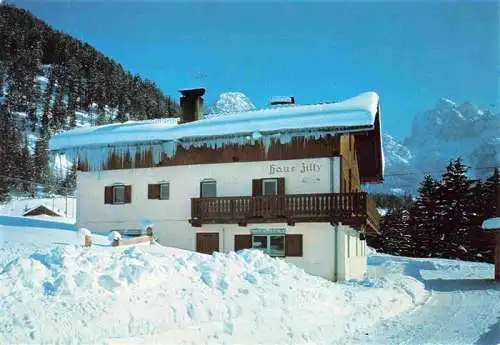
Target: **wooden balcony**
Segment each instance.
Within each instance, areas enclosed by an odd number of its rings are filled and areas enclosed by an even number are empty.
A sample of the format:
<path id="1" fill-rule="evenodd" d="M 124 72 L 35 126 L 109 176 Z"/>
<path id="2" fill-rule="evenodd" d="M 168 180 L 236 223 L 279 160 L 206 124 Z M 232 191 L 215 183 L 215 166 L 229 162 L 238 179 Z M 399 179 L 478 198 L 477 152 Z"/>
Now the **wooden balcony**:
<path id="1" fill-rule="evenodd" d="M 297 222 L 330 222 L 334 224 L 340 222 L 357 228 L 366 227 L 367 232 L 379 233 L 380 225 L 380 216 L 375 206 L 374 200 L 365 192 L 357 193 L 296 194 L 273 196 L 259 196 L 255 197 L 249 196 L 231 197 L 191 198 L 191 224 L 198 227 L 203 224 L 234 223 L 244 225 L 252 223 L 287 222 L 290 226 Z"/>

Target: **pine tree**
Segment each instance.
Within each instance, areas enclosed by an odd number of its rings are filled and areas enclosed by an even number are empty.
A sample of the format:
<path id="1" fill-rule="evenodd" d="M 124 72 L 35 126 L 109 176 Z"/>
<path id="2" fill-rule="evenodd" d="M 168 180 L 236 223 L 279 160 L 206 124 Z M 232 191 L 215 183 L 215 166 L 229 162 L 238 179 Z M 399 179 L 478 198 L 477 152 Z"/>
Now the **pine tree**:
<path id="1" fill-rule="evenodd" d="M 55 99 L 54 103 L 52 107 L 52 120 L 49 127 L 51 134 L 59 132 L 64 126 L 66 122 L 67 118 L 67 112 L 66 105 L 64 101 L 66 83 L 65 76 L 65 69 L 61 66 L 54 66 L 54 72 L 56 77 L 57 83 L 57 87 Z"/>
<path id="2" fill-rule="evenodd" d="M 36 128 L 37 120 L 37 111 L 41 95 L 41 86 L 37 79 L 37 78 L 41 73 L 41 59 L 43 54 L 42 51 L 42 42 L 38 40 L 36 31 L 30 30 L 27 40 L 28 50 L 26 53 L 26 61 L 24 64 L 24 68 L 26 72 L 26 84 L 25 93 L 27 105 L 28 118 L 32 128 Z"/>
<path id="3" fill-rule="evenodd" d="M 34 177 L 36 182 L 40 184 L 46 184 L 50 183 L 50 175 L 48 163 L 48 134 L 40 135 L 36 142 L 35 149 L 34 157 L 35 169 Z"/>
<path id="4" fill-rule="evenodd" d="M 381 224 L 381 230 L 379 250 L 388 254 L 402 256 L 412 256 L 414 251 L 413 244 L 412 235 L 410 231 L 409 221 L 410 219 L 408 211 L 402 208 L 390 210 L 382 217 Z"/>
<path id="5" fill-rule="evenodd" d="M 0 103 L 4 102 L 3 101 L 4 95 L 4 89 L 6 85 L 5 83 L 6 75 L 6 69 L 5 64 L 0 57 Z"/>
<path id="6" fill-rule="evenodd" d="M 471 187 L 473 183 L 467 176 L 468 167 L 465 166 L 459 157 L 449 163 L 442 177 L 442 184 L 440 188 L 439 198 L 440 222 L 440 230 L 443 240 L 439 242 L 444 257 L 455 259 L 463 259 L 468 257 L 473 246 L 471 242 L 473 237 L 470 227 L 471 222 L 474 217 L 474 199 L 471 191 Z"/>
<path id="7" fill-rule="evenodd" d="M 97 123 L 95 124 L 99 125 L 103 125 L 106 124 L 106 114 L 104 106 L 100 105 L 98 107 L 98 112 Z"/>
<path id="8" fill-rule="evenodd" d="M 7 141 L 7 130 L 5 125 L 8 120 L 6 120 L 7 114 L 7 108 L 5 104 L 0 104 L 0 139 L 2 143 L 0 146 L 0 162 L 2 162 L 0 165 L 0 202 L 4 202 L 8 200 L 9 196 L 9 180 L 7 179 L 9 175 L 8 156 L 8 151 L 7 153 L 8 146 L 3 144 L 5 139 Z"/>
<path id="9" fill-rule="evenodd" d="M 78 93 L 81 91 L 79 86 L 80 80 L 79 73 L 81 68 L 76 56 L 71 56 L 68 62 L 67 83 L 67 114 L 69 118 L 66 128 L 74 128 L 76 125 L 76 119 L 75 112 L 77 111 Z"/>
<path id="10" fill-rule="evenodd" d="M 410 211 L 410 226 L 413 232 L 414 244 L 414 256 L 421 257 L 435 256 L 438 249 L 435 244 L 440 241 L 439 224 L 439 207 L 438 200 L 440 184 L 430 175 L 426 175 L 420 185 L 418 192 L 420 193 Z"/>
<path id="11" fill-rule="evenodd" d="M 34 177 L 34 172 L 33 159 L 30 152 L 27 139 L 25 137 L 24 145 L 21 152 L 21 163 L 22 161 L 21 168 L 22 168 L 19 175 L 22 180 L 22 186 L 21 191 L 28 193 L 32 193 L 34 190 L 34 186 L 32 182 Z"/>
<path id="12" fill-rule="evenodd" d="M 53 69 L 51 68 L 49 72 L 48 83 L 46 87 L 45 92 L 43 98 L 43 111 L 42 118 L 41 135 L 48 135 L 51 122 L 53 118 L 52 109 L 52 104 L 53 92 L 56 80 L 55 74 Z"/>
<path id="13" fill-rule="evenodd" d="M 9 110 L 7 105 L 3 104 L 0 104 L 0 141 L 1 145 L 0 158 L 0 173 L 3 179 L 1 183 L 3 184 L 2 193 L 5 194 L 7 190 L 15 188 L 17 183 L 14 179 L 18 172 L 18 168 L 20 153 L 20 139 L 18 124 L 13 115 Z M 6 198 L 4 194 L 2 198 Z"/>

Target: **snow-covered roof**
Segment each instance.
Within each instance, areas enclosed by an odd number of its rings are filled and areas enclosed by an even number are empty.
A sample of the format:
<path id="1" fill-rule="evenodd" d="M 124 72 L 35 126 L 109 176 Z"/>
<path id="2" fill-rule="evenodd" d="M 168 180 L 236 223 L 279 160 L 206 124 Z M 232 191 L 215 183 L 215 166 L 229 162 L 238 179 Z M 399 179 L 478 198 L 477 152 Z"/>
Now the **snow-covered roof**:
<path id="1" fill-rule="evenodd" d="M 58 211 L 49 206 L 42 203 L 36 205 L 35 206 L 30 208 L 25 211 L 24 211 L 22 215 L 24 216 L 28 215 L 35 210 L 40 209 L 44 209 L 60 217 L 64 217 L 64 215 Z"/>
<path id="2" fill-rule="evenodd" d="M 375 92 L 367 92 L 341 102 L 309 105 L 301 105 L 269 108 L 230 114 L 223 116 L 181 124 L 160 122 L 154 120 L 144 121 L 132 121 L 120 124 L 113 124 L 95 127 L 74 129 L 52 137 L 49 144 L 49 149 L 53 151 L 63 151 L 68 149 L 95 146 L 137 143 L 144 142 L 157 142 L 178 141 L 247 135 L 257 136 L 268 133 L 280 133 L 342 129 L 365 130 L 373 126 L 378 108 L 379 98 Z"/>
<path id="3" fill-rule="evenodd" d="M 484 221 L 483 220 L 482 227 L 483 229 L 488 230 L 500 229 L 500 217 L 493 217 L 495 218 L 490 218 Z"/>

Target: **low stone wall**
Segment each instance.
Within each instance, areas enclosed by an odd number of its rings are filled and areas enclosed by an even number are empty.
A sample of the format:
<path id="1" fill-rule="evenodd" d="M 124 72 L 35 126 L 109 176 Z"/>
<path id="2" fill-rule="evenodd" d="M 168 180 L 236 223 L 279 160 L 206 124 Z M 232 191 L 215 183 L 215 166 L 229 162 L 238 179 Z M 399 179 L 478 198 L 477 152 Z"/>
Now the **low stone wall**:
<path id="1" fill-rule="evenodd" d="M 112 246 L 122 246 L 138 244 L 143 243 L 151 243 L 153 237 L 149 236 L 138 236 L 138 237 L 123 239 L 115 240 L 112 242 Z"/>

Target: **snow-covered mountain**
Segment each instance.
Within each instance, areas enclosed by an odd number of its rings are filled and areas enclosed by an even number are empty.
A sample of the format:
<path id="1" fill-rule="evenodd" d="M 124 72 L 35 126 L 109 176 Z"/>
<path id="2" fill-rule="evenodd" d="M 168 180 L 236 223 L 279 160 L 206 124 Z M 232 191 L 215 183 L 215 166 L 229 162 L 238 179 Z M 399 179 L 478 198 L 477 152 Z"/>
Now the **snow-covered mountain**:
<path id="1" fill-rule="evenodd" d="M 467 165 L 471 166 L 470 175 L 480 178 L 491 175 L 493 167 L 498 166 L 500 161 L 500 114 L 496 114 L 483 110 L 469 102 L 458 104 L 450 100 L 441 98 L 434 107 L 419 113 L 413 118 L 411 134 L 402 143 L 385 132 L 383 137 L 386 168 L 386 177 L 383 185 L 370 187 L 370 190 L 387 191 L 404 191 L 414 193 L 424 174 L 429 173 L 438 178 L 451 158 L 462 157 Z"/>
<path id="2" fill-rule="evenodd" d="M 384 183 L 380 185 L 370 185 L 366 187 L 370 191 L 398 193 L 399 194 L 403 194 L 408 191 L 413 191 L 418 183 L 418 177 L 422 174 L 412 164 L 414 156 L 408 148 L 400 141 L 385 131 L 382 139 L 383 143 L 385 164 L 385 175 Z"/>
<path id="3" fill-rule="evenodd" d="M 226 92 L 221 94 L 218 98 L 209 109 L 205 117 L 206 118 L 212 117 L 218 115 L 244 111 L 252 110 L 256 108 L 250 99 L 244 94 L 240 92 Z"/>

